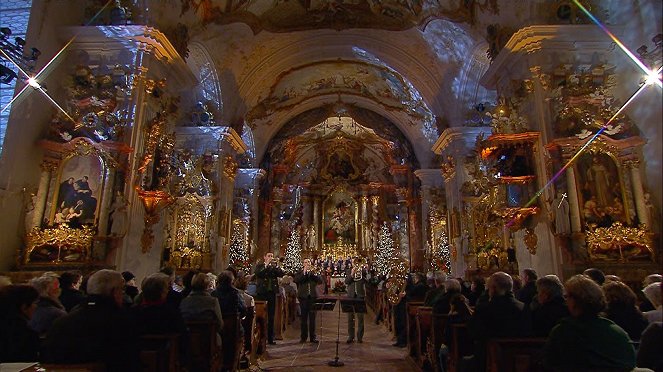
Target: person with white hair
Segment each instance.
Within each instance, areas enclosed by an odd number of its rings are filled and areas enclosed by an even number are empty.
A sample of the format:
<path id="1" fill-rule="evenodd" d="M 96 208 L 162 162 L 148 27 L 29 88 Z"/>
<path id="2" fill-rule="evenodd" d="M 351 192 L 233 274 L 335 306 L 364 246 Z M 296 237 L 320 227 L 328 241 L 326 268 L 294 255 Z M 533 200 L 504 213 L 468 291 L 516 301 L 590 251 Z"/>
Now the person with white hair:
<path id="1" fill-rule="evenodd" d="M 654 310 L 648 311 L 643 313 L 646 319 L 651 323 L 655 322 L 659 322 L 663 320 L 663 308 L 662 301 L 661 282 L 656 282 L 649 285 L 643 289 L 644 294 L 654 307 Z"/>
<path id="2" fill-rule="evenodd" d="M 59 281 L 57 276 L 48 275 L 32 279 L 30 283 L 39 293 L 39 299 L 37 303 L 37 307 L 31 319 L 28 324 L 38 334 L 43 335 L 49 330 L 55 320 L 67 314 L 66 310 L 59 300 L 61 292 Z"/>
<path id="3" fill-rule="evenodd" d="M 72 310 L 69 314 L 62 317 L 55 322 L 47 334 L 43 344 L 42 361 L 46 363 L 68 364 L 87 363 L 103 363 L 108 371 L 137 371 L 141 369 L 138 354 L 139 346 L 137 328 L 135 321 L 123 307 L 123 294 L 124 280 L 120 272 L 112 270 L 102 269 L 91 275 L 87 283 L 87 300 Z"/>

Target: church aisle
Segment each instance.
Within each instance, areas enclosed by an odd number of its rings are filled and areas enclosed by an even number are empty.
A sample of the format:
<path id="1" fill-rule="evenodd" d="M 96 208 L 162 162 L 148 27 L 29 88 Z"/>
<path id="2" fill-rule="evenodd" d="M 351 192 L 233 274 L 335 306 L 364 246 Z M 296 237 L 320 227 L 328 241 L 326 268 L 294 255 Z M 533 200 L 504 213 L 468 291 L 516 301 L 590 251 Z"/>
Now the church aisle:
<path id="1" fill-rule="evenodd" d="M 336 309 L 332 312 L 328 311 L 318 312 L 318 333 L 319 345 L 308 342 L 299 344 L 299 318 L 289 326 L 284 336 L 284 340 L 277 340 L 277 345 L 268 345 L 267 355 L 259 364 L 261 369 L 267 371 L 298 371 L 296 372 L 349 370 L 356 371 L 394 371 L 417 371 L 417 367 L 407 357 L 407 349 L 392 347 L 393 339 L 382 324 L 376 326 L 374 322 L 375 317 L 372 312 L 365 315 L 365 330 L 363 343 L 357 343 L 347 344 L 347 314 L 341 314 L 340 323 L 341 327 L 340 331 L 339 360 L 345 364 L 343 367 L 331 367 L 326 364 L 334 359 L 336 343 L 338 314 Z"/>

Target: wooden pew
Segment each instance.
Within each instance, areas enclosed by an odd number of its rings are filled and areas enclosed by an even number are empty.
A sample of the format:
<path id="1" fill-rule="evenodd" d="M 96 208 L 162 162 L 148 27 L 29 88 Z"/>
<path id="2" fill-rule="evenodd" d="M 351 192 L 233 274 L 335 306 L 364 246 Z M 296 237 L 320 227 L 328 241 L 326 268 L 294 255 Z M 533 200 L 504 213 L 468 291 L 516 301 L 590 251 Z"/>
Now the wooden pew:
<path id="1" fill-rule="evenodd" d="M 37 371 L 60 372 L 107 372 L 106 366 L 102 363 L 95 363 L 73 364 L 41 364 L 41 363 L 28 369 L 21 370 L 27 372 Z"/>
<path id="2" fill-rule="evenodd" d="M 251 362 L 251 355 L 253 351 L 254 335 L 254 331 L 256 327 L 255 307 L 249 306 L 247 309 L 247 314 L 244 319 L 241 320 L 244 331 L 243 337 L 244 343 L 242 352 L 242 356 Z"/>
<path id="3" fill-rule="evenodd" d="M 144 371 L 171 372 L 179 371 L 179 334 L 165 334 L 163 335 L 144 335 L 140 336 L 140 359 Z"/>
<path id="4" fill-rule="evenodd" d="M 265 301 L 255 300 L 255 326 L 253 332 L 252 348 L 250 361 L 252 365 L 263 355 L 266 349 L 267 339 L 267 302 Z"/>
<path id="5" fill-rule="evenodd" d="M 427 346 L 431 338 L 432 314 L 432 307 L 421 306 L 417 309 L 416 318 L 416 326 L 418 343 L 416 353 L 416 360 L 419 366 L 422 368 L 427 365 L 431 365 L 430 357 Z"/>
<path id="6" fill-rule="evenodd" d="M 243 334 L 240 331 L 241 322 L 238 314 L 223 314 L 223 322 L 224 324 L 222 334 L 222 366 L 224 370 L 235 371 L 238 369 L 239 360 L 242 347 L 242 338 Z"/>
<path id="7" fill-rule="evenodd" d="M 274 338 L 277 340 L 283 340 L 283 335 L 285 328 L 286 321 L 285 312 L 285 303 L 286 299 L 279 293 L 276 297 L 275 313 L 274 318 Z"/>
<path id="8" fill-rule="evenodd" d="M 487 360 L 486 358 L 487 371 L 492 372 L 518 372 L 543 371 L 542 358 L 543 360 L 543 349 L 546 342 L 546 338 L 506 338 L 504 339 L 493 339 L 488 341 L 487 346 Z"/>
<path id="9" fill-rule="evenodd" d="M 441 371 L 442 368 L 447 369 L 447 365 L 441 366 L 439 364 L 438 353 L 441 345 L 445 342 L 445 331 L 448 318 L 448 314 L 431 314 L 431 337 L 427 346 L 428 353 L 433 371 Z M 447 341 L 447 346 L 450 347 L 451 342 Z"/>
<path id="10" fill-rule="evenodd" d="M 416 358 L 416 354 L 418 347 L 418 341 L 416 329 L 416 319 L 417 309 L 421 306 L 423 306 L 423 302 L 417 301 L 406 302 L 406 320 L 407 340 L 409 355 L 414 358 Z"/>
<path id="11" fill-rule="evenodd" d="M 221 364 L 221 346 L 218 342 L 218 331 L 219 327 L 217 322 L 212 320 L 190 320 L 186 322 L 189 332 L 189 371 L 219 371 Z"/>
<path id="12" fill-rule="evenodd" d="M 473 354 L 473 345 L 467 329 L 467 324 L 451 324 L 452 334 L 452 343 L 450 349 L 450 357 L 448 365 L 449 366 L 448 370 L 453 372 L 458 370 L 459 363 L 464 356 L 468 356 Z"/>

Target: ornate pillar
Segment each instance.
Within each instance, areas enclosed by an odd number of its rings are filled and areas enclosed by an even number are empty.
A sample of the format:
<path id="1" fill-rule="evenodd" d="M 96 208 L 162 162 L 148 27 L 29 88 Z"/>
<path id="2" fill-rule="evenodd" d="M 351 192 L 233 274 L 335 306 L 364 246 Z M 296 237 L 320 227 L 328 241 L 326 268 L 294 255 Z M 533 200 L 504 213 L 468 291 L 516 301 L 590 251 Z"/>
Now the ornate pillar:
<path id="1" fill-rule="evenodd" d="M 430 235 L 430 212 L 432 200 L 432 192 L 433 187 L 442 185 L 442 171 L 439 169 L 422 169 L 414 171 L 414 173 L 421 182 L 421 232 L 420 237 L 423 247 L 427 257 L 428 251 Z"/>
<path id="2" fill-rule="evenodd" d="M 220 174 L 220 184 L 218 204 L 219 234 L 222 237 L 221 252 L 210 252 L 215 254 L 216 269 L 220 270 L 228 266 L 229 257 L 228 256 L 228 249 L 230 244 L 232 231 L 232 217 L 233 203 L 234 183 L 238 168 L 238 164 L 231 155 L 227 155 L 223 158 L 222 171 Z"/>
<path id="3" fill-rule="evenodd" d="M 396 189 L 396 193 L 398 202 L 398 215 L 397 213 L 399 232 L 398 230 L 399 238 L 399 242 L 401 254 L 402 257 L 410 259 L 409 244 L 408 238 L 409 234 L 408 223 L 409 225 L 408 200 L 409 190 L 404 187 Z"/>
<path id="4" fill-rule="evenodd" d="M 639 223 L 646 225 L 650 229 L 652 229 L 650 218 L 645 201 L 639 165 L 641 163 L 637 160 L 632 160 L 624 163 L 624 165 L 630 168 L 630 173 L 637 215 Z"/>
<path id="5" fill-rule="evenodd" d="M 370 245 L 370 228 L 368 216 L 368 196 L 362 195 L 360 198 L 360 206 L 361 210 L 360 221 L 360 233 L 359 231 L 360 249 L 364 252 L 367 257 L 370 257 L 372 253 Z"/>
<path id="6" fill-rule="evenodd" d="M 108 224 L 111 201 L 113 198 L 113 188 L 116 170 L 113 168 L 107 168 L 107 174 L 104 181 L 102 195 L 102 203 L 99 216 L 98 227 L 99 234 L 106 235 L 108 231 Z"/>
<path id="7" fill-rule="evenodd" d="M 371 213 L 372 211 L 371 219 L 371 223 L 370 246 L 373 253 L 377 248 L 379 227 L 378 222 L 378 215 L 379 209 L 378 209 L 380 197 L 378 195 L 374 195 L 370 197 L 371 201 Z"/>
<path id="8" fill-rule="evenodd" d="M 273 189 L 273 203 L 271 220 L 270 247 L 275 256 L 280 254 L 280 241 L 281 221 L 280 219 L 283 190 L 280 187 Z"/>
<path id="9" fill-rule="evenodd" d="M 30 226 L 25 226 L 26 233 L 34 227 L 40 227 L 43 220 L 46 208 L 46 204 L 49 191 L 49 187 L 51 179 L 51 174 L 57 167 L 53 162 L 44 161 L 41 165 L 41 172 L 37 194 L 34 217 Z"/>
<path id="10" fill-rule="evenodd" d="M 313 220 L 312 222 L 316 231 L 316 249 L 320 249 L 323 245 L 323 235 L 321 217 L 321 200 L 319 196 L 313 196 Z"/>
<path id="11" fill-rule="evenodd" d="M 580 232 L 581 230 L 580 211 L 578 201 L 578 197 L 576 181 L 575 172 L 573 167 L 569 167 L 566 171 L 567 181 L 567 190 L 569 198 L 570 210 L 571 226 L 572 232 Z"/>

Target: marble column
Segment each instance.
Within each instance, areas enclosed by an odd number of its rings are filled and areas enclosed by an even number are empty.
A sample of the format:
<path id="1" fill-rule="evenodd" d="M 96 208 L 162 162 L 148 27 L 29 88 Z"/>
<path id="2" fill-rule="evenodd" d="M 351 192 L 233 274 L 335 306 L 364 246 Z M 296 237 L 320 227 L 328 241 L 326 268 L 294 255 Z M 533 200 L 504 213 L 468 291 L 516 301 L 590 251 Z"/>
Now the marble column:
<path id="1" fill-rule="evenodd" d="M 409 193 L 407 188 L 397 188 L 396 193 L 398 201 L 398 214 L 397 214 L 399 230 L 398 232 L 399 236 L 399 242 L 401 257 L 410 259 L 409 244 L 409 219 L 408 202 L 407 198 Z"/>
<path id="2" fill-rule="evenodd" d="M 280 249 L 281 227 L 281 222 L 280 218 L 282 202 L 282 197 L 283 191 L 280 187 L 273 190 L 273 200 L 274 204 L 272 210 L 271 231 L 270 235 L 271 239 L 270 244 L 271 251 L 276 255 L 280 255 L 281 253 Z"/>
<path id="3" fill-rule="evenodd" d="M 572 232 L 580 232 L 581 230 L 580 210 L 578 202 L 578 197 L 576 181 L 575 172 L 573 167 L 569 167 L 566 171 L 567 181 L 567 190 L 569 199 L 570 209 L 571 226 Z"/>
<path id="4" fill-rule="evenodd" d="M 631 180 L 635 202 L 636 210 L 638 218 L 639 223 L 645 225 L 649 228 L 652 229 L 650 218 L 647 207 L 645 201 L 639 165 L 639 162 L 635 161 L 631 161 L 628 165 L 630 169 Z"/>
<path id="5" fill-rule="evenodd" d="M 380 198 L 377 194 L 370 197 L 371 201 L 371 239 L 370 246 L 373 253 L 377 249 L 378 241 L 378 235 L 379 229 L 378 220 L 379 204 Z"/>
<path id="6" fill-rule="evenodd" d="M 46 209 L 46 204 L 49 191 L 49 187 L 51 179 L 51 174 L 54 169 L 54 164 L 45 161 L 41 166 L 41 172 L 37 194 L 35 208 L 35 212 L 32 220 L 30 226 L 25 226 L 25 231 L 28 232 L 34 227 L 40 227 L 43 220 Z"/>
<path id="7" fill-rule="evenodd" d="M 316 249 L 320 249 L 323 245 L 323 235 L 321 217 L 321 200 L 319 196 L 313 196 L 313 220 L 312 222 L 315 228 L 316 232 Z"/>
<path id="8" fill-rule="evenodd" d="M 360 238 L 360 248 L 366 256 L 370 257 L 372 253 L 370 245 L 370 226 L 368 216 L 368 196 L 362 195 L 360 198 L 361 213 L 360 218 L 360 230 L 359 234 Z"/>
<path id="9" fill-rule="evenodd" d="M 114 168 L 108 168 L 106 177 L 103 184 L 102 199 L 102 203 L 99 216 L 98 226 L 98 230 L 101 235 L 106 235 L 108 231 L 108 225 L 110 209 L 111 202 L 113 198 L 113 188 L 115 176 L 115 172 L 116 172 Z"/>

